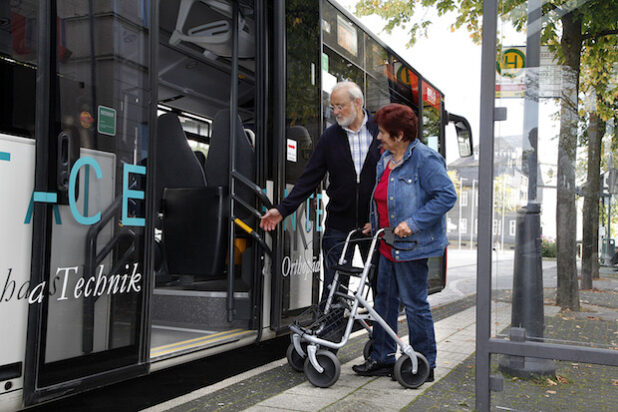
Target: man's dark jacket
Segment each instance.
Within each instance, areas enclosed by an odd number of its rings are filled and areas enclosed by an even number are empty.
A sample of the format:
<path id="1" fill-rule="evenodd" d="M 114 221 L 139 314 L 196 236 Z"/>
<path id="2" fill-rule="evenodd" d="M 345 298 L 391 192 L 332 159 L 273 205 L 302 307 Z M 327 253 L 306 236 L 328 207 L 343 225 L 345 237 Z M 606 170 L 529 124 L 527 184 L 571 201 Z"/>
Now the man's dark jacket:
<path id="1" fill-rule="evenodd" d="M 363 165 L 359 182 L 358 182 L 355 168 L 346 131 L 336 123 L 325 130 L 319 140 L 303 173 L 299 178 L 289 196 L 276 207 L 284 218 L 294 212 L 298 207 L 316 188 L 322 180 L 327 172 L 329 173 L 329 185 L 326 191 L 329 198 L 327 209 L 326 227 L 346 232 L 363 225 L 369 221 L 369 211 L 370 199 L 376 178 L 376 164 L 380 157 L 379 143 L 376 137 L 378 133 L 378 126 L 374 123 L 372 115 L 367 113 L 368 118 L 366 126 L 373 138 Z"/>

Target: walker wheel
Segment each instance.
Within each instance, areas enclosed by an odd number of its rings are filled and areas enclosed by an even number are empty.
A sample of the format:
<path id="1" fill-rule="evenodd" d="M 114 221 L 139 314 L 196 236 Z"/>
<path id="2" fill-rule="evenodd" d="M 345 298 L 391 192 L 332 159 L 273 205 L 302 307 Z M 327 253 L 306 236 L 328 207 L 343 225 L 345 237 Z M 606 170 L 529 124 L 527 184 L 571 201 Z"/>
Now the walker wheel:
<path id="1" fill-rule="evenodd" d="M 425 356 L 415 351 L 418 362 L 418 367 L 416 375 L 412 373 L 412 362 L 409 356 L 404 354 L 396 362 L 394 368 L 394 376 L 401 385 L 407 388 L 415 389 L 421 386 L 426 380 L 430 372 L 429 364 Z"/>
<path id="2" fill-rule="evenodd" d="M 371 338 L 365 343 L 364 347 L 363 352 L 364 359 L 367 360 L 370 356 L 372 352 L 374 344 L 374 342 L 372 338 Z"/>
<path id="3" fill-rule="evenodd" d="M 295 347 L 292 342 L 287 349 L 286 355 L 288 363 L 292 369 L 298 372 L 303 372 L 304 368 L 305 357 L 303 357 L 297 352 Z M 306 351 L 307 345 L 306 343 L 301 343 L 301 347 Z"/>
<path id="4" fill-rule="evenodd" d="M 308 356 L 305 360 L 304 369 L 305 377 L 315 386 L 325 388 L 332 386 L 338 379 L 340 375 L 340 364 L 338 358 L 331 352 L 327 350 L 319 350 L 316 354 L 316 359 L 324 370 L 321 374 L 314 368 Z"/>

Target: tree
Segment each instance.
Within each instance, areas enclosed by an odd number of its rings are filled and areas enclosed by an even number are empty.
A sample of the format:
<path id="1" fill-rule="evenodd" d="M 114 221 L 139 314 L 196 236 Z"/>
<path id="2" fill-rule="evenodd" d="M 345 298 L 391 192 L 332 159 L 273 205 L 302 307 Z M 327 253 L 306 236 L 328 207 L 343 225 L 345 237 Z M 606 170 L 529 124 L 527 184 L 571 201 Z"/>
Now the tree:
<path id="1" fill-rule="evenodd" d="M 560 110 L 560 133 L 558 145 L 559 150 L 557 175 L 558 179 L 556 216 L 557 222 L 558 272 L 558 284 L 557 303 L 563 308 L 579 310 L 579 299 L 576 262 L 576 244 L 575 165 L 578 131 L 579 83 L 582 49 L 585 44 L 592 44 L 598 39 L 617 35 L 618 9 L 612 0 L 592 0 L 583 3 L 564 0 L 550 0 L 543 3 L 542 40 L 558 57 L 563 67 L 563 91 Z M 398 26 L 409 27 L 410 39 L 408 45 L 413 45 L 419 34 L 425 34 L 431 21 L 415 18 L 415 12 L 422 7 L 435 7 L 440 16 L 455 10 L 458 14 L 452 28 L 466 27 L 476 42 L 480 41 L 483 0 L 425 0 L 421 1 L 389 0 L 363 0 L 358 2 L 356 10 L 359 15 L 377 14 L 388 21 L 385 28 L 388 32 Z M 502 17 L 510 20 L 515 29 L 522 31 L 526 29 L 526 0 L 500 0 L 498 9 L 502 12 Z M 598 62 L 588 60 L 586 70 L 598 68 Z"/>
<path id="2" fill-rule="evenodd" d="M 615 117 L 618 106 L 618 85 L 615 79 L 618 75 L 617 70 L 614 65 L 618 60 L 618 39 L 616 35 L 603 34 L 594 38 L 590 37 L 584 39 L 584 49 L 582 53 L 582 65 L 587 68 L 581 76 L 582 90 L 591 103 L 589 109 L 580 111 L 580 117 L 587 118 L 588 127 L 582 135 L 584 144 L 588 144 L 587 169 L 587 178 L 584 190 L 584 199 L 583 222 L 589 222 L 583 228 L 582 268 L 581 273 L 583 289 L 591 289 L 593 285 L 592 278 L 599 278 L 598 263 L 598 243 L 600 186 L 601 182 L 600 178 L 602 149 L 601 144 L 605 132 L 606 122 Z"/>

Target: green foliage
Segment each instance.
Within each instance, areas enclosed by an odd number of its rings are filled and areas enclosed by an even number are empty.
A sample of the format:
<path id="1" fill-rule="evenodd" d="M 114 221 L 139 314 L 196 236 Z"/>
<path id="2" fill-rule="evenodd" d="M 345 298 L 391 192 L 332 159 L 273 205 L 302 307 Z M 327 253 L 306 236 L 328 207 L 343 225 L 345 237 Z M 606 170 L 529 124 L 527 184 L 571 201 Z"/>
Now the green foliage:
<path id="1" fill-rule="evenodd" d="M 596 93 L 596 104 L 585 109 L 596 111 L 603 121 L 607 121 L 618 113 L 618 83 L 617 79 L 618 55 L 618 7 L 615 0 L 590 0 L 583 2 L 575 2 L 571 0 L 544 0 L 542 6 L 543 14 L 541 32 L 541 43 L 549 47 L 558 60 L 559 64 L 565 64 L 564 51 L 561 43 L 562 27 L 562 18 L 571 13 L 581 16 L 582 22 L 581 32 L 582 36 L 580 90 L 586 94 Z M 431 21 L 425 17 L 423 8 L 434 7 L 439 16 L 452 12 L 458 12 L 451 30 L 464 27 L 476 43 L 480 43 L 482 30 L 481 24 L 483 5 L 483 0 L 359 0 L 356 6 L 356 14 L 363 16 L 375 14 L 386 20 L 385 30 L 390 33 L 395 27 L 401 27 L 408 30 L 410 38 L 406 45 L 411 46 L 422 36 L 426 37 Z M 516 30 L 525 32 L 527 23 L 527 0 L 499 0 L 498 7 L 501 19 L 510 21 Z"/>
<path id="2" fill-rule="evenodd" d="M 557 249 L 555 240 L 544 237 L 542 237 L 542 257 L 555 258 L 557 255 Z"/>

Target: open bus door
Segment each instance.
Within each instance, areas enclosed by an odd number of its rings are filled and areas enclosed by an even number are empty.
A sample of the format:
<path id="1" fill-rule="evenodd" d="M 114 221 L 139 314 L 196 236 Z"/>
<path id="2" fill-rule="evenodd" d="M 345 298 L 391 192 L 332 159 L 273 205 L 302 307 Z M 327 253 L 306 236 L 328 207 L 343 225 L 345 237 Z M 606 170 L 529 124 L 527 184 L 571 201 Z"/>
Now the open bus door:
<path id="1" fill-rule="evenodd" d="M 94 10 L 85 3 L 77 9 L 73 1 L 36 2 L 36 18 L 27 21 L 38 29 L 38 44 L 33 45 L 36 57 L 36 109 L 34 119 L 34 144 L 31 150 L 18 151 L 12 160 L 17 165 L 29 165 L 35 187 L 26 188 L 30 193 L 30 201 L 22 223 L 32 229 L 31 273 L 29 279 L 27 334 L 24 373 L 23 404 L 27 406 L 148 372 L 143 350 L 147 336 L 145 325 L 150 268 L 146 241 L 146 168 L 143 161 L 148 155 L 149 127 L 152 115 L 148 97 L 150 86 L 148 50 L 150 14 L 110 6 L 106 17 L 94 16 Z M 94 43 L 95 32 L 100 39 L 124 35 L 124 41 Z"/>
<path id="2" fill-rule="evenodd" d="M 306 1 L 273 2 L 273 107 L 274 139 L 272 151 L 273 161 L 277 166 L 273 173 L 275 199 L 280 202 L 289 194 L 305 167 L 321 132 L 321 89 L 320 66 L 321 58 L 320 27 L 319 0 Z M 320 247 L 321 223 L 324 219 L 321 190 L 319 188 L 291 215 L 278 225 L 273 248 L 270 328 L 278 333 L 288 332 L 287 325 L 300 313 L 309 306 L 317 302 L 320 282 Z"/>

